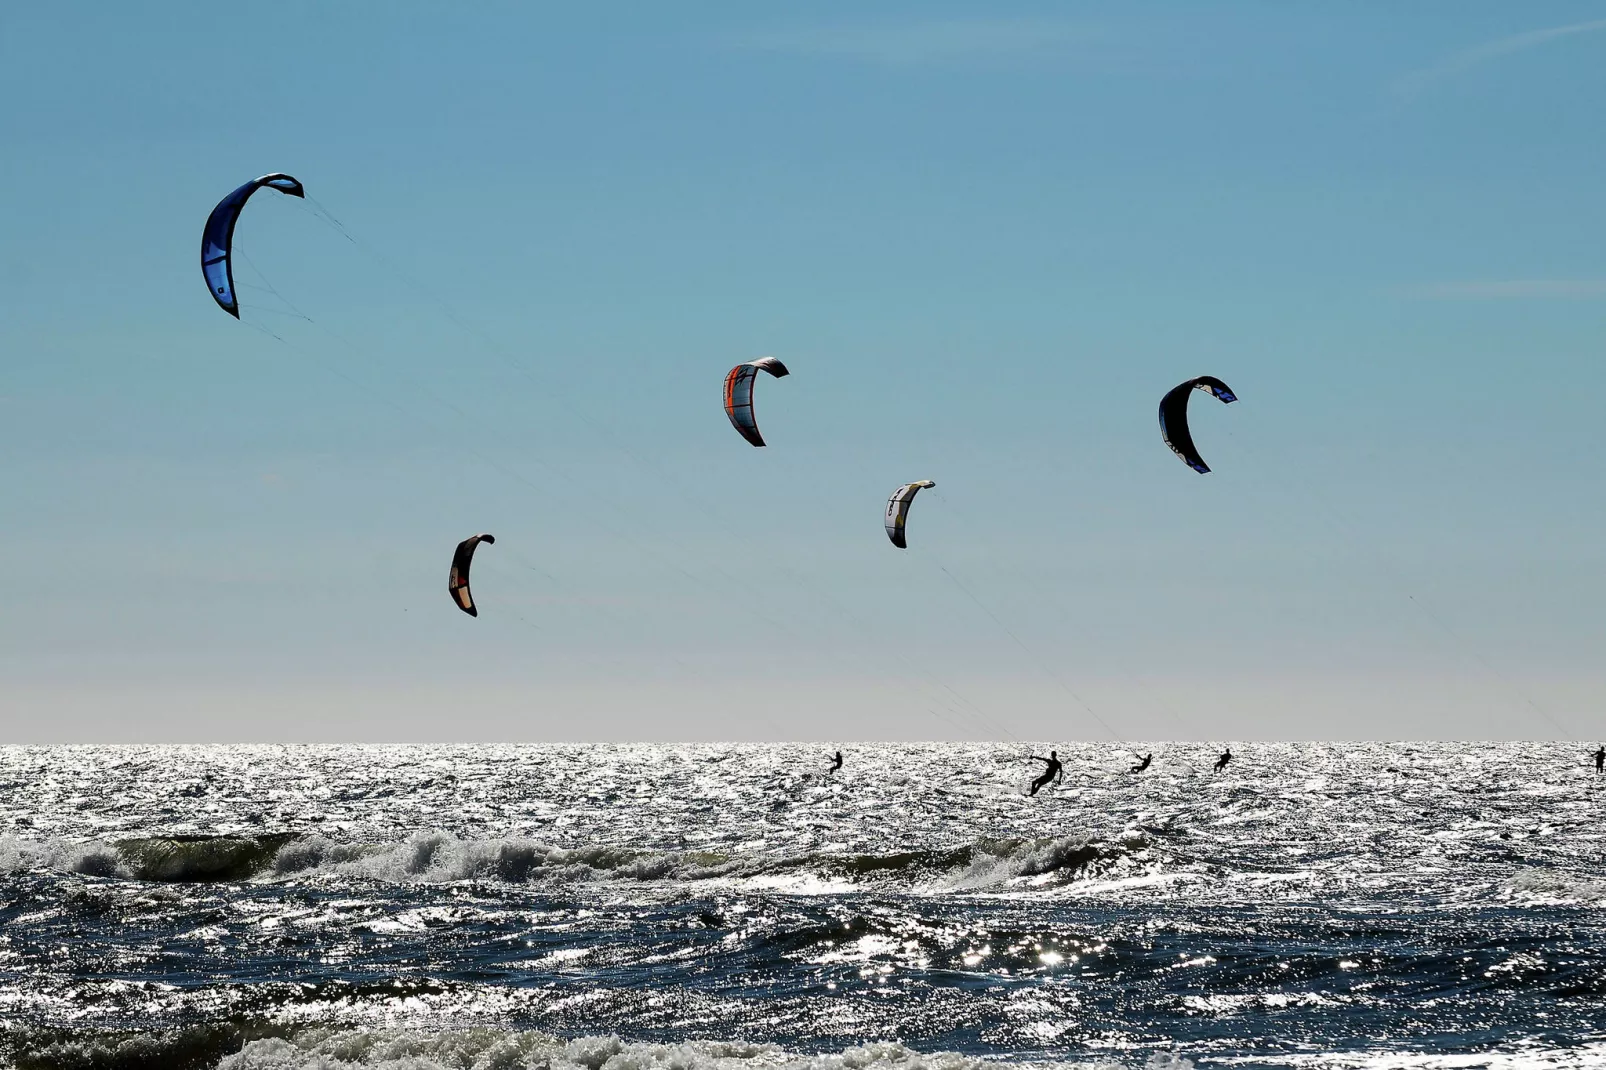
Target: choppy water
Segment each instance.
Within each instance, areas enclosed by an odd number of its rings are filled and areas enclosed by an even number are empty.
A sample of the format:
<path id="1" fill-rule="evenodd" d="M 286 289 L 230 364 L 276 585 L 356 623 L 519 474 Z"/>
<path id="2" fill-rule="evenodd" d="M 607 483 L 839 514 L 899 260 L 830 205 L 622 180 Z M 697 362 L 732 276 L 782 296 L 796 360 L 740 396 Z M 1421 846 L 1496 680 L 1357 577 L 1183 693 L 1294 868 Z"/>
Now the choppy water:
<path id="1" fill-rule="evenodd" d="M 843 773 L 826 777 L 824 749 L 802 746 L 168 747 L 0 749 L 0 1063 L 22 1067 L 139 1067 L 678 1070 L 967 1066 L 973 1061 L 1164 1067 L 1606 1067 L 1606 784 L 1578 746 L 1543 744 L 1254 745 L 1222 776 L 1210 774 L 1214 748 L 1157 744 L 1154 768 L 1132 777 L 1126 751 L 1070 747 L 1064 783 L 1029 800 L 1021 791 L 1037 767 L 1015 747 L 943 744 L 848 747 Z"/>

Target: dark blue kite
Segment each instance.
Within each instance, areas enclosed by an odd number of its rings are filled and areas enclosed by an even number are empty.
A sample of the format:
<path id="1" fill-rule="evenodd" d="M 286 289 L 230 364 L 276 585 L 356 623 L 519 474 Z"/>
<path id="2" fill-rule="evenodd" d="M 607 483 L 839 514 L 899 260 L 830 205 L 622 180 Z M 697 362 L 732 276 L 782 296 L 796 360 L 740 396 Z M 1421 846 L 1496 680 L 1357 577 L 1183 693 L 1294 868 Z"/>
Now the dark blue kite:
<path id="1" fill-rule="evenodd" d="M 1183 382 L 1166 393 L 1159 404 L 1159 421 L 1164 441 L 1182 460 L 1199 473 L 1208 473 L 1210 469 L 1201 458 L 1192 439 L 1187 420 L 1188 403 L 1194 389 L 1207 390 L 1224 403 L 1237 401 L 1236 396 L 1222 380 L 1211 376 L 1203 376 Z"/>
<path id="2" fill-rule="evenodd" d="M 223 310 L 239 319 L 238 304 L 235 295 L 230 256 L 235 225 L 246 202 L 257 189 L 266 186 L 299 199 L 305 196 L 302 183 L 287 174 L 271 173 L 240 186 L 218 203 L 209 216 L 204 230 L 201 256 L 203 272 L 210 294 Z"/>

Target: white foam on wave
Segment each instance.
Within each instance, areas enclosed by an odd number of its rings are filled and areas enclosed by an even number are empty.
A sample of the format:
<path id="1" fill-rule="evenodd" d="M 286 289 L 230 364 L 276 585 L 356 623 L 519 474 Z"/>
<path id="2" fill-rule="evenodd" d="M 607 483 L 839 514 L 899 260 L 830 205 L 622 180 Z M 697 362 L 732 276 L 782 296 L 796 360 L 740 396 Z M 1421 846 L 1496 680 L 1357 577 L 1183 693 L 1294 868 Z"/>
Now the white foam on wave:
<path id="1" fill-rule="evenodd" d="M 707 881 L 796 894 L 832 894 L 854 889 L 855 881 L 826 872 L 836 861 L 859 862 L 858 856 L 817 854 L 791 859 L 700 851 L 662 851 L 609 846 L 557 847 L 532 840 L 511 838 L 463 839 L 446 832 L 432 830 L 391 845 L 352 844 L 315 836 L 285 844 L 273 861 L 272 875 L 282 877 L 320 872 L 397 883 L 430 883 L 483 879 L 522 883 L 608 880 L 689 882 Z M 980 841 L 970 849 L 969 862 L 960 869 L 938 876 L 927 890 L 939 892 L 980 890 L 1010 883 L 1060 883 L 1083 876 L 1090 867 L 1125 861 L 1144 843 L 1141 837 L 1117 844 L 1100 843 L 1085 832 L 1061 837 L 1026 840 Z M 867 867 L 867 872 L 885 872 L 881 867 Z"/>
<path id="2" fill-rule="evenodd" d="M 203 838 L 186 841 L 157 838 L 111 842 L 0 836 L 0 875 L 38 872 L 159 881 L 278 881 L 333 876 L 399 884 L 419 884 L 482 880 L 510 883 L 574 884 L 601 881 L 682 883 L 711 882 L 726 887 L 810 895 L 842 894 L 868 883 L 897 882 L 919 895 L 993 890 L 1048 891 L 1091 878 L 1137 877 L 1151 873 L 1145 833 L 1132 830 L 1109 842 L 1085 833 L 1025 839 L 980 838 L 969 845 L 884 855 L 808 850 L 795 854 L 737 849 L 728 852 L 601 845 L 560 846 L 521 837 L 471 838 L 440 830 L 422 831 L 391 842 L 354 842 L 323 835 Z"/>
<path id="3" fill-rule="evenodd" d="M 1013 884 L 1031 886 L 1062 883 L 1098 872 L 1103 873 L 1131 860 L 1147 843 L 1140 832 L 1115 844 L 1102 843 L 1085 831 L 1057 837 L 1017 841 L 983 841 L 978 844 L 968 865 L 963 869 L 937 878 L 930 890 L 945 892 L 983 891 Z"/>
<path id="4" fill-rule="evenodd" d="M 1505 889 L 1511 897 L 1533 905 L 1606 905 L 1606 883 L 1541 869 L 1525 869 L 1512 876 L 1505 884 Z"/>
<path id="5" fill-rule="evenodd" d="M 92 876 L 129 876 L 128 870 L 122 863 L 114 846 L 95 840 L 83 842 L 55 839 L 35 840 L 0 834 L 0 876 L 39 871 L 82 874 Z"/>
<path id="6" fill-rule="evenodd" d="M 1534 1047 L 1517 1050 L 1445 1054 L 1400 1052 L 1311 1053 L 1279 1054 L 1273 1060 L 1250 1056 L 1213 1058 L 1212 1063 L 1242 1067 L 1292 1067 L 1301 1070 L 1597 1070 L 1606 1065 L 1606 1043 L 1594 1042 L 1571 1048 Z"/>
<path id="7" fill-rule="evenodd" d="M 642 881 L 713 879 L 741 871 L 745 863 L 727 856 L 697 851 L 673 852 L 606 846 L 563 848 L 521 838 L 463 839 L 443 831 L 417 833 L 400 843 L 380 846 L 337 842 L 317 835 L 283 846 L 273 861 L 272 872 L 280 876 L 319 871 L 397 883 L 489 879 L 520 883 L 536 880 L 588 880 L 603 876 Z"/>
<path id="8" fill-rule="evenodd" d="M 472 1028 L 435 1033 L 392 1031 L 312 1030 L 293 1038 L 252 1041 L 217 1065 L 219 1070 L 342 1070 L 359 1067 L 368 1070 L 888 1070 L 995 1070 L 1012 1065 L 953 1053 L 921 1053 L 891 1042 L 869 1044 L 822 1056 L 791 1053 L 774 1045 L 731 1041 L 694 1041 L 677 1044 L 630 1043 L 612 1035 L 566 1040 L 534 1031 Z M 1192 1061 L 1161 1052 L 1136 1062 L 1093 1060 L 1022 1064 L 1080 1070 L 1192 1070 Z"/>
<path id="9" fill-rule="evenodd" d="M 1213 879 L 1207 876 L 1195 873 L 1180 872 L 1176 873 L 1152 873 L 1109 880 L 1093 880 L 1062 891 L 1059 896 L 1066 899 L 1087 898 L 1149 889 L 1168 888 L 1183 884 L 1205 882 Z"/>

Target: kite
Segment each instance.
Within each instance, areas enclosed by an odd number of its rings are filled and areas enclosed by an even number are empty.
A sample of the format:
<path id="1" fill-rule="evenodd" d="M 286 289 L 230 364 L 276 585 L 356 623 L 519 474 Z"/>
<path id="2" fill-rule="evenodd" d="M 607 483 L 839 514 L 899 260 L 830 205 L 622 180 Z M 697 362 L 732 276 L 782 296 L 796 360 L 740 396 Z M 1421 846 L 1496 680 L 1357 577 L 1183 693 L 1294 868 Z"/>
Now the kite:
<path id="1" fill-rule="evenodd" d="M 256 179 L 237 188 L 218 203 L 209 216 L 204 229 L 201 256 L 203 274 L 212 297 L 222 309 L 238 319 L 239 314 L 232 273 L 231 256 L 233 235 L 238 218 L 246 202 L 258 188 L 268 187 L 290 196 L 305 198 L 303 186 L 296 178 L 280 173 L 272 173 Z"/>
<path id="2" fill-rule="evenodd" d="M 903 485 L 896 489 L 889 499 L 885 517 L 885 530 L 892 543 L 899 548 L 907 548 L 904 531 L 909 508 L 919 489 L 935 487 L 935 482 L 928 480 L 922 480 Z"/>
<path id="3" fill-rule="evenodd" d="M 1159 421 L 1164 441 L 1182 460 L 1199 473 L 1208 473 L 1210 469 L 1199 455 L 1189 430 L 1187 418 L 1188 403 L 1194 389 L 1207 390 L 1224 403 L 1231 403 L 1237 400 L 1236 396 L 1222 380 L 1211 376 L 1202 376 L 1181 383 L 1165 394 L 1159 405 Z"/>
<path id="4" fill-rule="evenodd" d="M 734 367 L 726 376 L 724 388 L 724 406 L 731 423 L 742 436 L 755 447 L 763 447 L 765 443 L 759 431 L 753 411 L 753 398 L 754 382 L 760 369 L 778 378 L 789 374 L 788 370 L 781 361 L 773 357 L 763 357 Z"/>
<path id="5" fill-rule="evenodd" d="M 479 534 L 462 541 L 457 547 L 453 558 L 449 581 L 449 591 L 459 608 L 471 616 L 477 617 L 477 610 L 469 586 L 469 577 L 472 560 L 476 549 L 480 543 L 494 544 L 495 540 L 491 534 Z"/>

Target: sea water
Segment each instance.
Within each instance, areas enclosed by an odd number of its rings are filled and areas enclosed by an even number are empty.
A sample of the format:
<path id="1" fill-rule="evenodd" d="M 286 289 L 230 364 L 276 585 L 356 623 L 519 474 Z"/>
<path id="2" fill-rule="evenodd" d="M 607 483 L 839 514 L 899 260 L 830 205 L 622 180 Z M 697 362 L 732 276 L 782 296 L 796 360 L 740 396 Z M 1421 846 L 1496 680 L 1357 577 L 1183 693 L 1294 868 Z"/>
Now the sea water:
<path id="1" fill-rule="evenodd" d="M 1243 744 L 1225 772 L 1212 773 L 1217 747 L 1161 744 L 1058 746 L 1066 776 L 1032 798 L 1024 790 L 1051 744 L 846 744 L 843 770 L 826 774 L 832 745 L 15 747 L 0 750 L 0 1064 L 24 1067 L 724 1070 L 970 1067 L 979 1063 L 1129 1067 L 1606 1067 L 1606 786 L 1581 744 Z M 1151 769 L 1131 775 L 1134 754 L 1154 750 Z"/>

